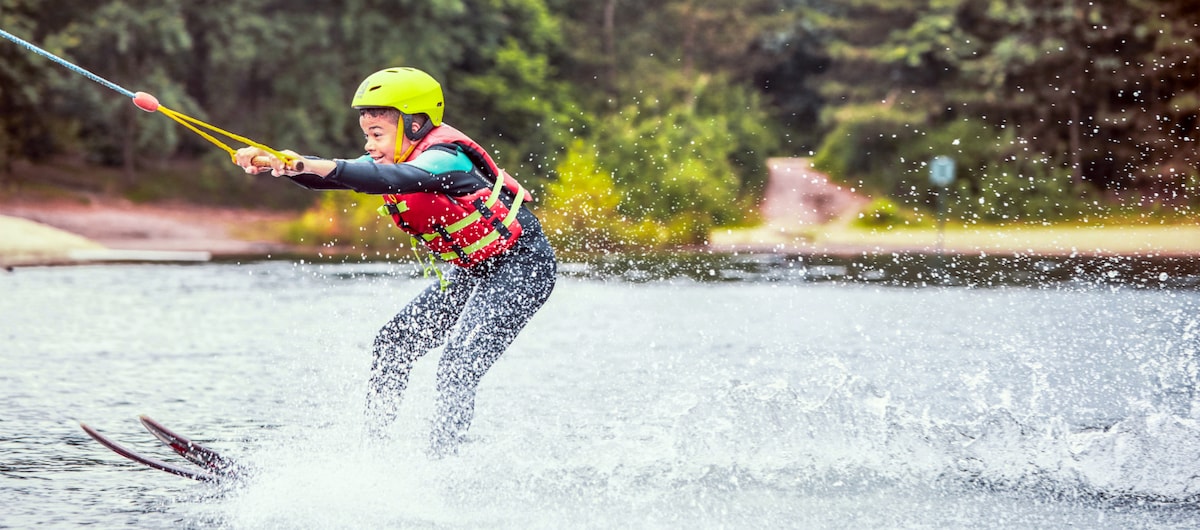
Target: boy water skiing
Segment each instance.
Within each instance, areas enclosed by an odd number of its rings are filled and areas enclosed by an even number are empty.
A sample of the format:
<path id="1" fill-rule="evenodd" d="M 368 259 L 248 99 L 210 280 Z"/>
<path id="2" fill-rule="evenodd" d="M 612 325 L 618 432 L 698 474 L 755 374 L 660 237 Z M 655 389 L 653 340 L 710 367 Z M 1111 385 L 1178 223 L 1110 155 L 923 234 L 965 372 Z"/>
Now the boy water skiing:
<path id="1" fill-rule="evenodd" d="M 468 137 L 443 122 L 444 99 L 440 84 L 425 72 L 411 68 L 386 68 L 367 77 L 356 91 L 351 106 L 359 111 L 359 122 L 365 137 L 366 155 L 356 160 L 334 160 L 304 157 L 302 172 L 256 148 L 243 148 L 236 153 L 236 163 L 250 173 L 269 171 L 313 190 L 350 190 L 382 196 L 385 214 L 439 258 L 457 266 L 414 298 L 380 330 L 375 340 L 367 401 L 368 420 L 373 432 L 380 434 L 394 420 L 414 362 L 431 349 L 445 345 L 437 370 L 438 405 L 430 440 L 430 453 L 436 457 L 454 453 L 473 419 L 476 388 L 484 375 L 550 295 L 556 276 L 556 259 L 537 219 L 524 204 L 531 198 L 515 179 L 499 168 L 487 152 Z M 268 156 L 270 168 L 255 167 L 253 159 Z"/>

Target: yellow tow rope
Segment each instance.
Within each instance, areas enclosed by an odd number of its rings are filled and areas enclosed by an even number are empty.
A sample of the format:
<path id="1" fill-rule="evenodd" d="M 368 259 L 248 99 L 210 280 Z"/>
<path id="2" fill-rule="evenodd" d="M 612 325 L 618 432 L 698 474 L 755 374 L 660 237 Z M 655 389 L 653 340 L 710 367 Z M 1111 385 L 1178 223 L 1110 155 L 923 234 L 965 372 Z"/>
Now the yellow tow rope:
<path id="1" fill-rule="evenodd" d="M 165 115 L 229 153 L 232 160 L 236 163 L 236 150 L 207 132 L 200 129 L 203 128 L 262 150 L 281 160 L 291 167 L 297 158 L 283 153 L 266 145 L 217 127 L 195 118 L 171 109 L 159 104 L 155 110 Z"/>

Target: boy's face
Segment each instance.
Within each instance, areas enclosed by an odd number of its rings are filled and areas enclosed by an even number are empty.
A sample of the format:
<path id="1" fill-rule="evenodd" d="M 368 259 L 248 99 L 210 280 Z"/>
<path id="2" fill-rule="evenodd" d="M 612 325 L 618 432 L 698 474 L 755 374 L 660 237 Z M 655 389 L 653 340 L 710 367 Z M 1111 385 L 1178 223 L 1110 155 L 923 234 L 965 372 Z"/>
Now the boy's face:
<path id="1" fill-rule="evenodd" d="M 385 113 L 368 113 L 361 113 L 359 122 L 365 138 L 365 150 L 374 160 L 378 164 L 394 164 L 397 145 L 398 119 Z M 401 148 L 403 152 L 407 152 L 409 141 L 405 136 Z"/>

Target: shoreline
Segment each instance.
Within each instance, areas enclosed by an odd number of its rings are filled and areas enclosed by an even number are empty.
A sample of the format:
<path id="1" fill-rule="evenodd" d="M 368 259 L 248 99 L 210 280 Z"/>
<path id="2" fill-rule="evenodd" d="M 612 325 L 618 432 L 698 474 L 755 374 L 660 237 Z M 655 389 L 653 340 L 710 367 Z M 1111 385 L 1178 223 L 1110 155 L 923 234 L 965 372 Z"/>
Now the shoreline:
<path id="1" fill-rule="evenodd" d="M 165 204 L 145 205 L 105 197 L 85 200 L 19 201 L 0 202 L 0 267 L 55 265 L 106 262 L 198 262 L 227 258 L 354 255 L 354 249 L 312 248 L 289 245 L 272 238 L 282 224 L 296 218 L 297 213 Z M 758 227 L 714 231 L 707 246 L 688 249 L 702 252 L 777 254 L 812 256 L 849 257 L 876 254 L 987 256 L 1200 257 L 1200 225 L 1122 226 L 1026 226 L 971 228 L 948 228 L 940 234 L 935 228 L 911 228 L 874 231 L 848 228 L 838 224 L 787 226 L 770 224 Z"/>
<path id="2" fill-rule="evenodd" d="M 269 241 L 244 239 L 229 235 L 222 237 L 177 237 L 163 232 L 154 237 L 117 237 L 101 234 L 102 240 L 91 239 L 86 236 L 20 217 L 0 215 L 0 267 L 10 270 L 15 267 L 54 266 L 105 263 L 154 262 L 201 262 L 246 259 L 333 259 L 359 254 L 353 249 L 297 247 Z M 919 231 L 900 238 L 872 240 L 869 233 L 859 234 L 856 239 L 846 234 L 835 235 L 824 241 L 814 242 L 805 237 L 791 234 L 749 237 L 742 235 L 718 237 L 708 246 L 680 249 L 693 252 L 735 254 L 771 254 L 820 258 L 852 258 L 873 255 L 992 257 L 1048 257 L 1057 258 L 1080 257 L 1117 257 L 1179 259 L 1200 258 L 1200 248 L 1177 245 L 1172 248 L 1143 248 L 1129 243 L 1090 248 L 1068 247 L 1033 247 L 991 233 L 991 237 L 1009 241 L 1010 245 L 966 243 L 948 237 L 941 247 L 925 240 L 931 235 Z M 1185 241 L 1200 242 L 1200 227 L 1194 227 L 1195 238 Z M 137 219 L 147 220 L 143 213 Z M 210 229 L 220 223 L 209 223 Z"/>
<path id="3" fill-rule="evenodd" d="M 206 207 L 183 204 L 163 204 L 147 205 L 109 198 L 87 198 L 80 200 L 18 201 L 0 202 L 0 266 L 6 267 L 107 262 L 152 261 L 183 262 L 206 261 L 214 257 L 296 252 L 298 248 L 273 240 L 264 234 L 270 231 L 265 228 L 295 218 L 293 213 Z"/>

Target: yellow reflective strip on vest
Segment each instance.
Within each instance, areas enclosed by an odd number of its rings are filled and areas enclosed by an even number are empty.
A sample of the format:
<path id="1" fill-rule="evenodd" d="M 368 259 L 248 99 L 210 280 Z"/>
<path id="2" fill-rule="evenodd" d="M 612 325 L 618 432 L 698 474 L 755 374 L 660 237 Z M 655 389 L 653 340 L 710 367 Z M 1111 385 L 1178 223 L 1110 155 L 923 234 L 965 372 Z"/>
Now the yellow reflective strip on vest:
<path id="1" fill-rule="evenodd" d="M 518 192 L 509 211 L 501 223 L 507 227 L 512 225 L 518 213 L 524 197 L 526 193 L 523 187 L 518 184 Z"/>
<path id="2" fill-rule="evenodd" d="M 482 218 L 482 212 L 476 211 L 471 214 L 456 222 L 446 226 L 445 229 L 448 233 L 453 234 L 467 227 Z M 492 189 L 491 193 L 488 198 L 483 205 L 489 209 L 496 203 L 503 188 L 503 180 L 499 179 Z M 428 241 L 439 236 L 439 234 L 426 234 L 422 236 Z"/>
<path id="3" fill-rule="evenodd" d="M 462 254 L 469 256 L 500 238 L 500 232 L 494 228 L 479 240 L 461 249 Z M 501 222 L 506 227 L 511 227 L 515 221 L 525 195 L 525 190 L 518 183 L 518 192 L 510 209 Z M 460 221 L 447 228 L 448 232 L 452 233 L 463 228 L 483 215 L 477 211 L 463 221 L 472 218 L 470 222 L 464 223 Z M 439 257 L 445 261 L 452 261 L 460 258 L 458 252 L 439 253 Z M 489 208 L 494 203 L 500 193 L 493 189 L 493 193 L 486 204 Z M 440 234 L 423 234 L 422 236 L 427 242 L 439 237 Z M 458 226 L 461 222 L 462 226 Z"/>
<path id="4" fill-rule="evenodd" d="M 461 230 L 473 223 L 482 217 L 482 212 L 476 211 L 471 214 L 458 221 L 447 226 L 445 228 L 448 233 L 452 234 Z"/>
<path id="5" fill-rule="evenodd" d="M 497 180 L 492 189 L 489 197 L 484 204 L 490 209 L 497 201 L 504 187 L 504 181 L 503 174 L 497 176 Z"/>
<path id="6" fill-rule="evenodd" d="M 499 231 L 493 230 L 478 241 L 461 249 L 464 255 L 469 256 L 484 247 L 498 239 L 500 235 Z M 441 256 L 446 261 L 454 260 L 459 258 L 458 253 L 454 252 L 450 252 L 446 253 L 442 253 Z"/>
<path id="7" fill-rule="evenodd" d="M 494 229 L 478 241 L 466 247 L 462 248 L 462 252 L 469 256 L 498 239 L 500 236 L 500 231 Z M 518 184 L 519 192 L 511 208 L 508 213 L 502 221 L 502 224 L 506 227 L 511 227 L 515 220 L 524 196 L 524 189 Z M 443 259 L 454 259 L 458 257 L 457 253 L 443 253 Z"/>
<path id="8" fill-rule="evenodd" d="M 482 216 L 482 212 L 476 211 L 471 214 L 450 225 L 445 226 L 446 233 L 454 234 L 479 220 Z M 497 181 L 497 182 L 488 198 L 484 203 L 485 207 L 490 208 L 498 201 L 499 196 L 503 189 L 503 179 Z M 524 190 L 518 183 L 519 193 L 514 202 L 514 208 L 520 205 L 524 195 Z M 427 234 L 420 236 L 426 241 L 430 241 L 441 236 L 437 233 Z M 511 210 L 502 223 L 506 226 L 510 226 L 514 217 Z"/>

